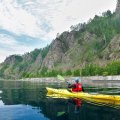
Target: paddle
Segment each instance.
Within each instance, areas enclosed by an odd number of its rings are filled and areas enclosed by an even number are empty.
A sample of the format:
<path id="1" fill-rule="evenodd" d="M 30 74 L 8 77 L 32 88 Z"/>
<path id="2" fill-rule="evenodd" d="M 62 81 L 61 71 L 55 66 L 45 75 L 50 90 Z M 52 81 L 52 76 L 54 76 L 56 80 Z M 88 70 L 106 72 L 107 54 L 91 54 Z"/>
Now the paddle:
<path id="1" fill-rule="evenodd" d="M 65 78 L 62 76 L 61 75 L 57 75 L 57 79 L 62 80 L 65 82 Z M 69 84 L 71 83 L 67 82 L 65 83 Z"/>
<path id="2" fill-rule="evenodd" d="M 65 78 L 63 76 L 59 75 L 57 75 L 57 77 L 60 81 L 61 80 L 65 81 Z"/>

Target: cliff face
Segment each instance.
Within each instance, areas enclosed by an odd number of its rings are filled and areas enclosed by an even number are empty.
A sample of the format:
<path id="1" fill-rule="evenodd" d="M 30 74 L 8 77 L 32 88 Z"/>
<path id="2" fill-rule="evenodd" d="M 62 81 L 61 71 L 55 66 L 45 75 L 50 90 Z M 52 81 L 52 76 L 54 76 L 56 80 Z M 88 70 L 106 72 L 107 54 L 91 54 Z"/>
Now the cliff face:
<path id="1" fill-rule="evenodd" d="M 61 62 L 62 64 L 62 61 L 66 52 L 71 48 L 76 41 L 75 36 L 75 32 L 69 32 L 71 33 L 67 32 L 62 33 L 58 38 L 57 38 L 52 42 L 51 47 L 48 53 L 43 62 L 43 66 L 44 66 L 50 69 L 54 69 L 55 66 L 60 64 Z"/>
<path id="2" fill-rule="evenodd" d="M 103 53 L 103 60 L 109 61 L 110 60 L 115 61 L 116 60 L 120 60 L 120 35 L 116 35 L 111 41 L 110 43 L 103 52 L 102 55 Z"/>
<path id="3" fill-rule="evenodd" d="M 117 1 L 116 12 L 120 12 L 120 0 Z"/>
<path id="4" fill-rule="evenodd" d="M 6 58 L 6 61 L 5 59 L 4 64 L 9 65 L 9 64 L 12 65 L 16 64 L 22 61 L 24 59 L 20 56 L 16 55 L 11 55 L 10 57 Z"/>

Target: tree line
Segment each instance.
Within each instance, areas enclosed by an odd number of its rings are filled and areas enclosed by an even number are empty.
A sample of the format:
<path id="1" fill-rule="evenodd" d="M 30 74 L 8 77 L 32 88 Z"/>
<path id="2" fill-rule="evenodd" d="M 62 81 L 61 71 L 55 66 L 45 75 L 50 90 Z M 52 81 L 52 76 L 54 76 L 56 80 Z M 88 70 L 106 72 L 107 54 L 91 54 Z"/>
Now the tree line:
<path id="1" fill-rule="evenodd" d="M 100 76 L 115 75 L 120 75 L 120 61 L 114 61 L 110 63 L 105 66 L 100 66 L 93 64 L 91 64 L 87 65 L 83 68 L 72 70 L 68 70 L 64 71 L 60 70 L 47 70 L 47 68 L 43 68 L 43 71 L 42 69 L 39 73 L 39 71 L 35 73 L 25 73 L 23 74 L 23 78 L 27 78 L 40 77 L 55 77 L 59 74 L 63 75 L 64 76 L 94 76 L 98 75 Z"/>

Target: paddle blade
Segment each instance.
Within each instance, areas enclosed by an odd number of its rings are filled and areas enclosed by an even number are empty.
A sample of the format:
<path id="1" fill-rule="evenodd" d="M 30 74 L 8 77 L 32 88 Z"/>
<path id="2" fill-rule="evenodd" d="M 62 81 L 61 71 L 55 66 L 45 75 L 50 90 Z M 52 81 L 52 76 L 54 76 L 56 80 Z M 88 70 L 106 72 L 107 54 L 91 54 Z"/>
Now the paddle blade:
<path id="1" fill-rule="evenodd" d="M 60 80 L 64 80 L 65 81 L 64 77 L 60 76 L 62 75 L 57 75 L 57 78 Z"/>
<path id="2" fill-rule="evenodd" d="M 59 117 L 65 114 L 65 112 L 58 112 L 57 115 L 57 117 Z"/>

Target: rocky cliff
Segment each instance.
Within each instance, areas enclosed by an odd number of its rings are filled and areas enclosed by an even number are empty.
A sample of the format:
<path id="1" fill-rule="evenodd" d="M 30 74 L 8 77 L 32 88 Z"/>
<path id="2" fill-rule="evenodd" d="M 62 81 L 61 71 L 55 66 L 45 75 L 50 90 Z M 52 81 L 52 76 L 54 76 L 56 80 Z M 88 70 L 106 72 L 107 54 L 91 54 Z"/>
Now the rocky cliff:
<path id="1" fill-rule="evenodd" d="M 73 46 L 76 41 L 75 36 L 75 32 L 71 31 L 73 32 L 65 32 L 63 33 L 57 38 L 52 42 L 51 47 L 48 53 L 43 62 L 43 66 L 44 66 L 50 69 L 54 69 L 54 67 L 59 65 L 60 64 L 64 62 L 62 62 L 66 54 Z"/>
<path id="2" fill-rule="evenodd" d="M 120 12 L 120 0 L 117 1 L 116 12 Z"/>

